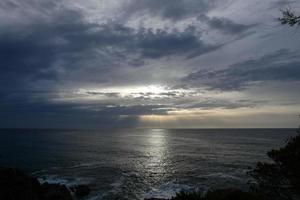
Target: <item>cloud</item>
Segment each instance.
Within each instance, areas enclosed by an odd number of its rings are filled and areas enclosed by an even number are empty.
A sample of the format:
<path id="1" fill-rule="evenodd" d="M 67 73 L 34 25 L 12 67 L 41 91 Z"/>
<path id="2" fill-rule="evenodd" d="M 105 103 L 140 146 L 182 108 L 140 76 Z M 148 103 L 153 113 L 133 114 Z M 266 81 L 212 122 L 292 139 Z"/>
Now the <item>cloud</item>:
<path id="1" fill-rule="evenodd" d="M 243 99 L 239 100 L 211 99 L 207 99 L 199 102 L 193 102 L 185 106 L 182 106 L 182 108 L 187 109 L 194 109 L 209 110 L 218 108 L 227 109 L 228 109 L 249 108 L 258 106 L 266 103 L 266 101 L 258 100 L 249 100 Z"/>
<path id="2" fill-rule="evenodd" d="M 94 96 L 98 96 L 101 95 L 99 96 L 114 97 L 118 98 L 120 97 L 120 93 L 114 92 L 99 92 L 87 91 L 86 94 Z"/>
<path id="3" fill-rule="evenodd" d="M 293 4 L 297 3 L 297 1 L 293 0 L 295 1 L 291 0 L 277 0 L 271 3 L 271 8 L 283 8 L 287 6 L 289 7 Z"/>
<path id="4" fill-rule="evenodd" d="M 235 35 L 243 33 L 247 31 L 257 25 L 254 24 L 248 25 L 236 23 L 231 20 L 225 18 L 215 17 L 208 17 L 205 15 L 200 15 L 199 17 L 198 15 L 198 20 L 205 22 L 210 28 L 220 31 L 223 33 L 228 34 Z"/>
<path id="5" fill-rule="evenodd" d="M 274 32 L 262 30 L 262 26 L 256 26 L 263 15 L 247 16 L 260 6 L 266 12 L 264 16 L 273 14 L 269 7 L 282 5 L 285 1 L 267 1 L 259 4 L 240 1 L 236 2 L 213 0 L 109 0 L 97 1 L 65 0 L 60 1 L 50 0 L 46 1 L 30 0 L 2 0 L 0 4 L 0 112 L 1 126 L 20 127 L 40 125 L 46 127 L 60 127 L 85 126 L 89 127 L 104 126 L 136 126 L 141 115 L 156 115 L 167 116 L 171 112 L 200 110 L 229 109 L 250 108 L 266 104 L 275 104 L 264 99 L 246 98 L 240 94 L 231 96 L 231 90 L 238 90 L 242 94 L 247 86 L 269 82 L 287 82 L 299 80 L 299 55 L 296 50 L 281 50 L 271 54 L 241 62 L 241 60 L 257 53 L 253 46 L 262 45 L 261 52 L 279 48 L 296 49 L 296 40 L 289 43 L 281 39 L 286 38 L 280 30 L 273 38 L 257 38 L 258 32 L 274 34 Z M 220 68 L 221 63 L 237 63 L 224 68 Z M 203 66 L 216 66 L 207 70 L 203 70 Z M 295 96 L 289 103 L 295 105 Z M 249 5 L 251 9 L 247 10 L 241 9 Z M 182 83 L 185 87 L 176 87 Z M 213 90 L 222 90 L 221 94 Z"/>
<path id="6" fill-rule="evenodd" d="M 206 86 L 212 89 L 225 90 L 240 90 L 252 84 L 257 83 L 271 81 L 278 81 L 282 82 L 289 81 L 300 81 L 300 61 L 298 60 L 299 54 L 298 52 L 293 52 L 286 49 L 283 49 L 257 59 L 253 59 L 238 63 L 232 65 L 225 69 L 213 70 L 201 70 L 197 72 L 190 74 L 182 80 L 185 82 Z"/>
<path id="7" fill-rule="evenodd" d="M 2 28 L 0 32 L 0 54 L 1 76 L 2 82 L 12 83 L 22 85 L 22 81 L 49 80 L 64 80 L 68 79 L 72 80 L 77 79 L 80 75 L 80 81 L 86 81 L 88 79 L 94 82 L 105 82 L 108 74 L 112 71 L 124 66 L 135 67 L 139 67 L 145 65 L 145 60 L 163 58 L 173 56 L 180 56 L 188 58 L 205 54 L 217 49 L 221 46 L 208 44 L 202 40 L 200 35 L 191 27 L 182 31 L 174 30 L 172 32 L 160 29 L 156 30 L 146 29 L 141 29 L 137 30 L 114 22 L 109 24 L 98 24 L 86 22 L 80 12 L 66 9 L 58 9 L 53 16 L 45 21 L 38 19 L 29 24 L 20 26 L 15 29 L 8 29 Z"/>
<path id="8" fill-rule="evenodd" d="M 195 31 L 192 27 L 187 29 L 182 32 L 176 31 L 169 33 L 163 30 L 141 32 L 137 34 L 139 39 L 136 45 L 141 52 L 144 57 L 155 58 L 159 58 L 164 56 L 175 55 L 183 55 L 187 57 L 192 57 L 202 55 L 217 49 L 222 45 L 212 45 L 206 44 L 196 35 Z"/>
<path id="9" fill-rule="evenodd" d="M 88 104 L 85 102 L 70 102 L 52 101 L 49 96 L 55 97 L 58 94 L 53 94 L 45 93 L 43 97 L 40 93 L 33 92 L 21 93 L 20 92 L 14 93 L 0 93 L 0 106 L 1 114 L 0 112 L 1 123 L 0 127 L 9 128 L 9 127 L 28 128 L 34 127 L 41 128 L 55 127 L 58 128 L 108 128 L 129 127 L 133 127 L 137 125 L 139 115 L 149 115 L 153 114 L 162 115 L 166 115 L 166 110 L 161 109 L 164 105 L 115 105 L 111 103 L 92 103 Z"/>
<path id="10" fill-rule="evenodd" d="M 195 17 L 201 14 L 207 13 L 207 12 L 217 5 L 217 1 L 213 0 L 171 0 L 173 1 L 165 0 L 133 0 L 124 8 L 128 10 L 131 15 L 135 17 L 141 15 L 145 13 L 153 17 L 158 17 L 169 20 L 176 21 L 184 19 L 190 17 Z"/>

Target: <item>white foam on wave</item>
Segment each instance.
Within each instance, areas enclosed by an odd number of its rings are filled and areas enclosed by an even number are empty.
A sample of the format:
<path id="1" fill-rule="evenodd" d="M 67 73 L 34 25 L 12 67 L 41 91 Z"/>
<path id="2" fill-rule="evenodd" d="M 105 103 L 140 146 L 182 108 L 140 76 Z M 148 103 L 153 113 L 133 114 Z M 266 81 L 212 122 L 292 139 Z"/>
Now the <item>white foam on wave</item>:
<path id="1" fill-rule="evenodd" d="M 65 185 L 69 186 L 67 185 L 72 185 L 73 181 L 68 180 L 63 178 L 59 178 L 58 176 L 54 175 L 48 175 L 50 176 L 46 176 L 40 177 L 38 178 L 39 182 L 43 184 L 43 183 L 56 184 L 61 184 Z"/>
<path id="2" fill-rule="evenodd" d="M 61 184 L 65 185 L 69 187 L 70 186 L 83 184 L 87 184 L 90 183 L 91 180 L 87 178 L 85 178 L 79 177 L 70 179 L 68 178 L 61 177 L 57 175 L 47 175 L 38 178 L 39 182 L 43 184 L 43 183 L 56 184 Z"/>
<path id="3" fill-rule="evenodd" d="M 93 167 L 93 168 L 98 166 L 104 163 L 100 162 L 88 162 L 86 163 L 79 163 L 79 164 L 68 167 L 69 169 L 80 168 L 86 168 Z"/>
<path id="4" fill-rule="evenodd" d="M 35 171 L 30 174 L 34 176 L 35 175 L 37 175 L 42 174 L 48 172 L 48 170 L 37 170 L 39 171 Z"/>

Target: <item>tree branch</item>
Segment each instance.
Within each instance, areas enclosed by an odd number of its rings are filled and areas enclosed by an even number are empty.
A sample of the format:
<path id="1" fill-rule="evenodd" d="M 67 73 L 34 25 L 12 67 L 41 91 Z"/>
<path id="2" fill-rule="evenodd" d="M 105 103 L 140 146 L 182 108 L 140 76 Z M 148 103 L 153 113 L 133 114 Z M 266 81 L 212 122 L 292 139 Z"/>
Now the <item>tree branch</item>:
<path id="1" fill-rule="evenodd" d="M 281 10 L 282 14 L 282 17 L 277 19 L 282 23 L 280 24 L 292 26 L 296 25 L 300 25 L 300 16 L 296 15 L 291 9 L 284 9 L 286 10 Z"/>

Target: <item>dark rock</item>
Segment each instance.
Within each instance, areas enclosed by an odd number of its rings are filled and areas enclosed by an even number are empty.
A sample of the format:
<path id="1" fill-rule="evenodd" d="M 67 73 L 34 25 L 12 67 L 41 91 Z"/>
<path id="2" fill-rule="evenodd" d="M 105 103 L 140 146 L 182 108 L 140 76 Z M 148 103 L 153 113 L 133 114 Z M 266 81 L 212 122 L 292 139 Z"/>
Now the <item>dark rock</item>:
<path id="1" fill-rule="evenodd" d="M 72 197 L 70 192 L 66 186 L 65 185 L 57 184 L 51 184 L 45 183 L 41 185 L 42 188 L 43 200 L 72 200 Z"/>
<path id="2" fill-rule="evenodd" d="M 227 189 L 222 189 L 211 191 L 209 191 L 206 195 L 206 199 L 211 200 L 209 199 L 216 200 L 254 200 L 259 200 L 260 198 L 256 194 L 248 192 L 243 191 L 239 189 L 233 188 L 229 188 Z"/>
<path id="3" fill-rule="evenodd" d="M 76 196 L 76 197 L 80 197 L 78 198 L 83 197 L 89 195 L 90 191 L 90 188 L 88 186 L 84 185 L 78 185 L 71 187 L 71 189 L 74 193 Z"/>
<path id="4" fill-rule="evenodd" d="M 18 169 L 12 168 L 0 168 L 0 199 L 11 200 L 39 200 L 43 198 L 41 198 L 42 192 L 41 187 L 37 179 L 29 176 L 22 171 Z"/>
<path id="5" fill-rule="evenodd" d="M 18 169 L 12 168 L 0 168 L 0 200 L 73 200 L 71 193 L 65 185 L 57 184 L 47 184 L 49 183 L 40 184 L 36 178 L 31 177 L 22 171 Z M 76 190 L 79 196 L 83 196 L 89 192 L 89 188 L 86 186 L 79 186 Z"/>

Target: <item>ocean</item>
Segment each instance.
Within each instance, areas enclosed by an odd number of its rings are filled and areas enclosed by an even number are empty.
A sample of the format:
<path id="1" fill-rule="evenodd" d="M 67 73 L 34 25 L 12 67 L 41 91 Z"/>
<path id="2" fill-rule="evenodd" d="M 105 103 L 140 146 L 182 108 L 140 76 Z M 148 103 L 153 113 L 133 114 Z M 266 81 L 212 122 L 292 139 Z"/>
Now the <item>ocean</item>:
<path id="1" fill-rule="evenodd" d="M 110 130 L 47 130 L 15 129 L 6 130 L 2 129 L 0 133 L 0 166 L 11 166 L 21 168 L 36 177 L 42 182 L 61 183 L 68 185 L 81 184 L 88 184 L 92 191 L 87 200 L 117 199 L 140 199 L 154 197 L 167 198 L 182 190 L 205 190 L 213 188 L 235 187 L 246 188 L 249 178 L 246 173 L 259 161 L 269 161 L 266 152 L 273 148 L 278 148 L 283 145 L 290 136 L 296 135 L 296 129 L 132 129 Z"/>

